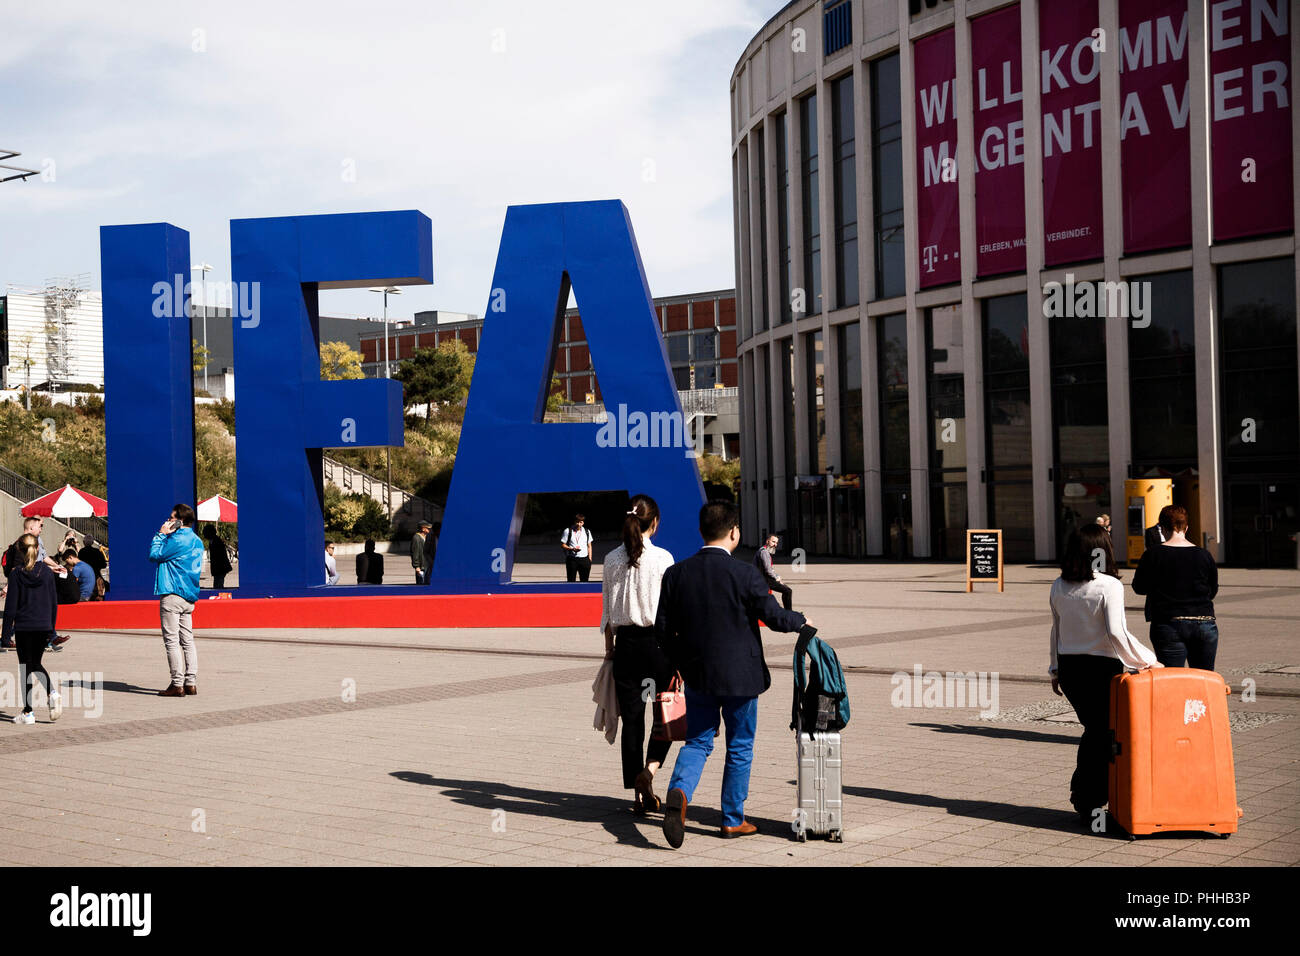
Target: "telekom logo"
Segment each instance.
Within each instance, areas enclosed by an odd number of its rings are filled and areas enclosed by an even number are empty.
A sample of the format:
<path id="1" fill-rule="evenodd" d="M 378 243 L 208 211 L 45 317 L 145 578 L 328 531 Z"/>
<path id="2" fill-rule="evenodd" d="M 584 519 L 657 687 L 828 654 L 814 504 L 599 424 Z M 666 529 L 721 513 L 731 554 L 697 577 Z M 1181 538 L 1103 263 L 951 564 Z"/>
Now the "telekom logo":
<path id="1" fill-rule="evenodd" d="M 938 244 L 924 246 L 923 253 L 923 259 L 927 272 L 933 272 L 935 263 L 938 257 Z"/>

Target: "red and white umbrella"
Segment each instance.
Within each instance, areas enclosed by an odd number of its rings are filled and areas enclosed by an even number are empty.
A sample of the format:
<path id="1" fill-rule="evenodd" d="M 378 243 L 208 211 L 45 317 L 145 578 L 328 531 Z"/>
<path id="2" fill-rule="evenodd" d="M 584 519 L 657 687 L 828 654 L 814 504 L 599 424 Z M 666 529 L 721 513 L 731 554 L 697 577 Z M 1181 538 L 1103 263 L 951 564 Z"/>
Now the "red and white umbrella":
<path id="1" fill-rule="evenodd" d="M 237 503 L 220 495 L 216 495 L 199 503 L 196 510 L 197 520 L 205 522 L 237 523 Z"/>
<path id="2" fill-rule="evenodd" d="M 44 517 L 67 518 L 98 516 L 102 517 L 107 515 L 107 504 L 105 500 L 65 484 L 64 488 L 42 496 L 28 503 L 21 508 L 21 514 L 25 517 L 39 516 Z"/>

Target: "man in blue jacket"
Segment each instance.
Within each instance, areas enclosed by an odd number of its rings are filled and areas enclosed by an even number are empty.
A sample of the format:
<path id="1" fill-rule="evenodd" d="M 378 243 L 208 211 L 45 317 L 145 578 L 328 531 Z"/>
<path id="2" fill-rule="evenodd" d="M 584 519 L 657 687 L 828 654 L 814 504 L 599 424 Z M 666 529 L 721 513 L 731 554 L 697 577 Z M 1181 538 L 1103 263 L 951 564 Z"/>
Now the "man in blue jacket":
<path id="1" fill-rule="evenodd" d="M 674 849 L 684 841 L 686 810 L 713 747 L 714 734 L 722 721 L 726 726 L 727 754 L 722 783 L 722 836 L 727 838 L 754 834 L 758 827 L 744 819 L 744 803 L 747 798 L 757 714 L 757 697 L 771 685 L 770 674 L 764 660 L 758 620 L 777 631 L 796 632 L 807 622 L 801 613 L 784 610 L 768 591 L 767 583 L 756 567 L 731 556 L 740 540 L 738 511 L 732 502 L 714 501 L 702 507 L 698 522 L 705 546 L 694 555 L 670 567 L 663 576 L 655 626 L 659 642 L 685 683 L 687 738 L 678 754 L 666 799 L 663 822 L 665 837 Z"/>
<path id="2" fill-rule="evenodd" d="M 199 594 L 199 578 L 204 556 L 203 542 L 194 531 L 196 516 L 194 510 L 186 504 L 178 503 L 153 539 L 149 559 L 156 565 L 154 594 L 160 598 L 161 627 L 171 675 L 171 684 L 158 695 L 176 697 L 197 693 L 197 658 L 191 623 L 193 608 Z"/>

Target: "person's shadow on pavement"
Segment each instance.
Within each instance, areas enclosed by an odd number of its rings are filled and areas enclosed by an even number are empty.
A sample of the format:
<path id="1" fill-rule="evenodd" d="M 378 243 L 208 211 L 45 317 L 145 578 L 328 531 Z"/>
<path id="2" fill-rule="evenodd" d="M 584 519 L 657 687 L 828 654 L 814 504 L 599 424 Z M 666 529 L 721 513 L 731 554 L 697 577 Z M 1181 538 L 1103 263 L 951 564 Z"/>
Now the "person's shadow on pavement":
<path id="1" fill-rule="evenodd" d="M 631 813 L 630 802 L 611 797 L 533 789 L 489 782 L 437 778 L 427 773 L 412 771 L 394 771 L 389 775 L 406 782 L 442 788 L 444 794 L 458 803 L 479 808 L 549 818 L 559 818 L 581 823 L 600 823 L 620 844 L 654 849 L 671 850 L 665 844 L 647 839 L 638 823 L 660 829 L 657 815 L 636 819 Z"/>
<path id="2" fill-rule="evenodd" d="M 647 839 L 641 826 L 649 826 L 656 835 L 660 832 L 662 814 L 655 812 L 641 818 L 633 817 L 628 800 L 611 797 L 533 789 L 498 783 L 438 778 L 419 771 L 394 771 L 389 775 L 406 782 L 442 788 L 445 795 L 462 804 L 483 809 L 562 819 L 583 823 L 600 823 L 620 844 L 665 850 L 671 850 L 664 842 Z M 716 809 L 692 807 L 691 814 L 702 813 L 706 818 L 705 824 L 688 819 L 687 832 L 717 838 L 722 816 Z M 746 815 L 746 819 L 759 825 L 763 834 L 770 836 L 793 832 L 787 822 L 757 818 Z"/>
<path id="3" fill-rule="evenodd" d="M 846 785 L 842 788 L 845 795 L 925 807 L 942 808 L 950 814 L 984 820 L 1013 823 L 1045 830 L 1077 833 L 1083 835 L 1091 832 L 1077 823 L 1077 815 L 1074 811 L 968 799 L 946 798 L 933 795 Z M 1114 839 L 1128 839 L 1118 827 L 1108 827 L 1106 832 L 1093 834 L 1099 837 L 1108 837 Z"/>

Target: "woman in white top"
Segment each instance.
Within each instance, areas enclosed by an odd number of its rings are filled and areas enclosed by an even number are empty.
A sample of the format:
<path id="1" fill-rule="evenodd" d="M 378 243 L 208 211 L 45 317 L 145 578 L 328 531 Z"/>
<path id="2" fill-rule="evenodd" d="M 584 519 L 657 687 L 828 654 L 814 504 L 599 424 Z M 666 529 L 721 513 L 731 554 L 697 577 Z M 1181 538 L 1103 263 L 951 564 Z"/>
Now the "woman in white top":
<path id="1" fill-rule="evenodd" d="M 1125 592 L 1114 561 L 1110 535 L 1101 525 L 1083 525 L 1068 543 L 1059 578 L 1051 585 L 1050 602 L 1053 618 L 1050 643 L 1052 690 L 1067 697 L 1084 729 L 1071 784 L 1071 802 L 1084 824 L 1091 823 L 1094 811 L 1107 803 L 1108 790 L 1110 682 L 1120 672 L 1161 666 L 1152 651 L 1140 643 L 1127 628 L 1124 606 Z"/>
<path id="2" fill-rule="evenodd" d="M 605 657 L 613 659 L 613 674 L 622 722 L 621 749 L 624 787 L 635 791 L 633 811 L 639 815 L 659 808 L 659 801 L 653 792 L 652 779 L 668 753 L 670 742 L 651 740 L 643 758 L 646 732 L 646 706 L 654 694 L 667 688 L 673 672 L 655 637 L 654 626 L 663 574 L 675 561 L 670 553 L 650 542 L 659 525 L 659 509 L 655 501 L 647 495 L 635 495 L 623 522 L 623 544 L 606 556 L 602 573 L 603 613 L 601 627 L 605 637 Z"/>

